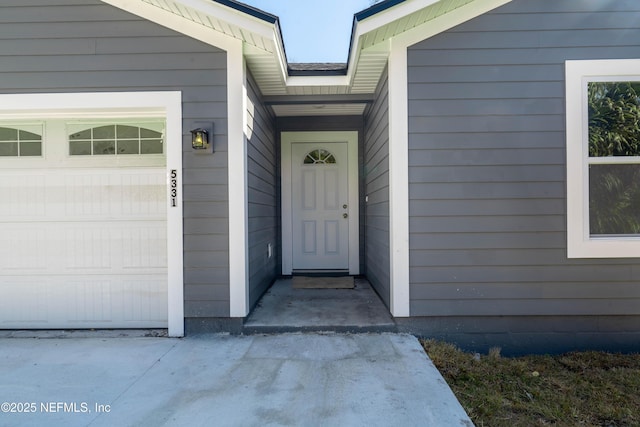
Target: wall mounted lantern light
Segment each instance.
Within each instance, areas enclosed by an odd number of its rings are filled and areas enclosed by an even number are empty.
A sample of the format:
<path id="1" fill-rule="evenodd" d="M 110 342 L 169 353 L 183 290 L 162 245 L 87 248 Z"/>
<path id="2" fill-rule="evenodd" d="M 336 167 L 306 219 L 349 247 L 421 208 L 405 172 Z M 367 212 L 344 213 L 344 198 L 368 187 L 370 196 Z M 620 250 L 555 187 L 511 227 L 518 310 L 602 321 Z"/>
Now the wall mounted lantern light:
<path id="1" fill-rule="evenodd" d="M 208 130 L 202 128 L 198 128 L 191 131 L 192 139 L 192 148 L 195 150 L 206 150 L 210 147 L 210 143 L 209 139 L 210 135 Z"/>

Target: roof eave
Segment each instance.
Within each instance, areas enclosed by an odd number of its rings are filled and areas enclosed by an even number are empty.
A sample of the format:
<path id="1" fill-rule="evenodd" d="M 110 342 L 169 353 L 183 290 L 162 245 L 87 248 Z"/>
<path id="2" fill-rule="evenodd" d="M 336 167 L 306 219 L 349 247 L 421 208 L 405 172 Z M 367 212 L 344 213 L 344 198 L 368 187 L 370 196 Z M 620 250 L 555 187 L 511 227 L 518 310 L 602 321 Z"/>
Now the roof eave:
<path id="1" fill-rule="evenodd" d="M 512 1 L 513 0 L 463 0 L 455 1 L 433 0 L 387 0 L 355 14 L 353 24 L 347 69 L 350 84 L 354 84 L 360 63 L 366 55 L 374 55 L 378 58 L 386 52 L 388 54 L 391 48 L 391 40 L 396 39 L 406 47 L 431 37 L 478 16 Z M 447 5 L 448 9 L 432 9 L 437 12 L 433 18 L 417 24 L 413 23 L 405 28 L 396 24 L 413 15 L 419 17 L 422 12 L 429 8 L 439 8 L 440 3 Z M 385 34 L 382 38 L 375 34 Z"/>
<path id="2" fill-rule="evenodd" d="M 266 77 L 255 76 L 264 95 L 277 95 L 315 93 L 318 87 L 331 86 L 331 93 L 373 93 L 386 64 L 393 40 L 407 47 L 511 1 L 507 0 L 387 0 L 355 14 L 346 68 L 338 70 L 318 69 L 292 70 L 288 63 L 278 17 L 234 0 L 101 0 L 107 3 L 155 22 L 224 50 L 237 49 L 238 41 L 242 41 L 242 49 L 249 67 L 257 67 L 254 74 L 261 74 Z"/>
<path id="3" fill-rule="evenodd" d="M 269 13 L 262 10 L 246 4 L 231 0 L 211 0 L 220 4 L 254 17 L 269 23 L 273 24 L 279 22 L 279 18 L 275 15 Z"/>

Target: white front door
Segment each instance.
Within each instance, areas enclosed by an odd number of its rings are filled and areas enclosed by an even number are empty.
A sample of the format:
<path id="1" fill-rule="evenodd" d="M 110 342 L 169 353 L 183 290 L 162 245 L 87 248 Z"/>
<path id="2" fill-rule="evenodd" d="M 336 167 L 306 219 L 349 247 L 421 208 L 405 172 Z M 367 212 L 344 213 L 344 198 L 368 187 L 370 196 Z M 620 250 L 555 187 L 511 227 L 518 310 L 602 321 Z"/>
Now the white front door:
<path id="1" fill-rule="evenodd" d="M 282 136 L 283 164 L 283 274 L 290 274 L 295 271 L 323 270 L 347 272 L 351 274 L 358 274 L 359 257 L 358 240 L 357 132 L 284 132 Z"/>
<path id="2" fill-rule="evenodd" d="M 292 209 L 293 231 L 293 264 L 295 269 L 312 270 L 323 269 L 348 270 L 348 215 L 347 142 L 335 142 L 333 143 L 293 143 L 292 148 Z"/>

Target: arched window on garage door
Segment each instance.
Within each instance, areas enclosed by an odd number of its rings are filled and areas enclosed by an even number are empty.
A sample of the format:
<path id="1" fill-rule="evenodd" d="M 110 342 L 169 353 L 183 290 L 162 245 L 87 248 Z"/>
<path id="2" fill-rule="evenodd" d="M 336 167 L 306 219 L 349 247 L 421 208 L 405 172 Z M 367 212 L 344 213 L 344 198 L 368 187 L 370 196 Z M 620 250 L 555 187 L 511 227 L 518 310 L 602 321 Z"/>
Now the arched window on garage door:
<path id="1" fill-rule="evenodd" d="M 73 123 L 67 124 L 69 139 L 69 152 L 70 156 L 99 155 L 140 155 L 163 154 L 164 122 L 151 122 L 149 123 L 116 123 L 102 124 Z"/>
<path id="2" fill-rule="evenodd" d="M 27 124 L 25 125 L 5 124 L 0 123 L 0 156 L 7 157 L 17 157 L 42 156 L 42 124 Z"/>

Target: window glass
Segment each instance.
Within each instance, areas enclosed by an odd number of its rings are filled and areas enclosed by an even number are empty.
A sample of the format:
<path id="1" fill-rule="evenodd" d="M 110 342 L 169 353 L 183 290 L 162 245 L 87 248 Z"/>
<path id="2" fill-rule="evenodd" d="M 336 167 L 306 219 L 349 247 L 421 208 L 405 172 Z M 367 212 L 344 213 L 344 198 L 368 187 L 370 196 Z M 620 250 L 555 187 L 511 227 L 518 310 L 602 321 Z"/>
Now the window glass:
<path id="1" fill-rule="evenodd" d="M 18 129 L 11 128 L 7 127 L 0 127 L 0 142 L 11 141 L 17 141 L 18 137 Z"/>
<path id="2" fill-rule="evenodd" d="M 92 155 L 92 145 L 90 141 L 70 141 L 70 155 Z"/>
<path id="3" fill-rule="evenodd" d="M 18 156 L 18 143 L 16 142 L 0 142 L 0 156 Z"/>
<path id="4" fill-rule="evenodd" d="M 41 156 L 42 152 L 42 145 L 40 141 L 20 141 L 19 146 L 20 156 Z"/>
<path id="5" fill-rule="evenodd" d="M 163 148 L 162 139 L 150 139 L 146 140 L 141 140 L 141 154 L 162 154 Z"/>
<path id="6" fill-rule="evenodd" d="M 132 126 L 124 125 L 119 125 L 116 127 L 117 131 L 117 139 L 123 139 L 132 138 L 136 139 L 140 137 L 140 128 Z"/>
<path id="7" fill-rule="evenodd" d="M 117 154 L 139 154 L 139 142 L 136 138 L 135 140 L 117 140 Z"/>
<path id="8" fill-rule="evenodd" d="M 35 134 L 35 133 L 23 130 L 19 130 L 18 135 L 19 140 L 22 141 L 37 141 L 37 142 L 41 141 L 41 135 Z"/>
<path id="9" fill-rule="evenodd" d="M 5 157 L 21 157 L 42 156 L 42 125 L 0 125 L 0 156 Z"/>
<path id="10" fill-rule="evenodd" d="M 629 235 L 640 234 L 640 164 L 594 164 L 589 166 L 589 226 L 591 235 Z"/>
<path id="11" fill-rule="evenodd" d="M 112 155 L 116 153 L 115 146 L 115 140 L 94 140 L 93 145 L 93 155 Z"/>
<path id="12" fill-rule="evenodd" d="M 620 156 L 640 156 L 640 82 L 588 82 L 589 157 Z"/>
<path id="13" fill-rule="evenodd" d="M 588 111 L 589 193 L 589 230 L 591 235 L 640 235 L 640 114 L 640 82 L 588 82 L 587 87 Z"/>
<path id="14" fill-rule="evenodd" d="M 110 126 L 104 126 L 96 127 L 92 129 L 93 137 L 94 140 L 107 139 L 115 139 L 115 124 Z"/>
<path id="15" fill-rule="evenodd" d="M 317 149 L 310 152 L 306 155 L 304 160 L 304 164 L 335 164 L 336 160 L 333 154 L 326 150 L 322 149 Z"/>
<path id="16" fill-rule="evenodd" d="M 87 129 L 82 131 L 81 131 L 71 134 L 69 137 L 70 140 L 91 140 L 92 138 L 92 131 L 91 129 Z"/>
<path id="17" fill-rule="evenodd" d="M 146 123 L 124 124 L 100 124 L 74 123 L 68 124 L 69 136 L 69 154 L 73 156 L 78 155 L 124 155 L 163 154 L 163 144 L 164 122 L 148 122 Z"/>

